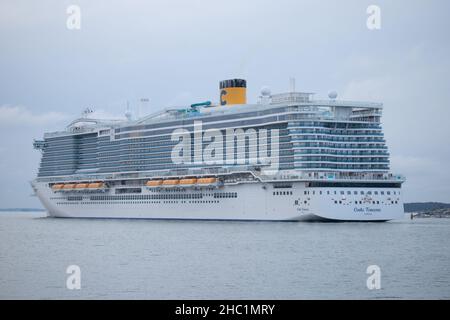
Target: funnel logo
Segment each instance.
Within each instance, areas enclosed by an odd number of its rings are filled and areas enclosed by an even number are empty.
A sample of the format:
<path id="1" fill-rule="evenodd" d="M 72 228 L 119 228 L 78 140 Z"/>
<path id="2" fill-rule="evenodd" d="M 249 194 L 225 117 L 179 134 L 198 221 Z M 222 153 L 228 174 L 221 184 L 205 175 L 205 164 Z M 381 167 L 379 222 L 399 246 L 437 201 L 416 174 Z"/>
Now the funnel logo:
<path id="1" fill-rule="evenodd" d="M 171 140 L 178 143 L 172 148 L 171 157 L 173 163 L 179 165 L 209 166 L 212 165 L 229 166 L 238 165 L 252 165 L 261 166 L 266 173 L 275 173 L 279 168 L 279 129 L 237 129 L 229 128 L 224 130 L 214 129 L 203 130 L 203 125 L 201 121 L 194 121 L 193 132 L 186 129 L 175 129 L 171 136 Z"/>
<path id="2" fill-rule="evenodd" d="M 226 100 L 223 99 L 223 97 L 227 95 L 227 91 L 225 90 L 221 90 L 220 95 L 220 103 L 221 105 L 225 105 L 227 104 Z"/>

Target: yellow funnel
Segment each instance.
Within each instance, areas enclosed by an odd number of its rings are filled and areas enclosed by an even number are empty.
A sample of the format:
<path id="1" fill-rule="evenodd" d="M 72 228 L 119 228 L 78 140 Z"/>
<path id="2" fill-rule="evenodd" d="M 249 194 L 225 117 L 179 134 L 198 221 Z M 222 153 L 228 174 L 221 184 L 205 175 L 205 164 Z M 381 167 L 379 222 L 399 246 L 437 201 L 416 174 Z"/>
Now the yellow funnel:
<path id="1" fill-rule="evenodd" d="M 246 104 L 246 81 L 242 79 L 232 79 L 228 80 L 220 81 L 220 104 L 223 105 Z"/>

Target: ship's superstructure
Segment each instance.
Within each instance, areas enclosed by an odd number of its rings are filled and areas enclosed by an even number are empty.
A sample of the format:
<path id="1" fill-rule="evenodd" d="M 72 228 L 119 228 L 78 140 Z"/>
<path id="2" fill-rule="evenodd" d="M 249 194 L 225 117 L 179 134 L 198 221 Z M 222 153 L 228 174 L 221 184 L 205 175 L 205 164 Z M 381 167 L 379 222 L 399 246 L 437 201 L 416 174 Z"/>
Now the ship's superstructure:
<path id="1" fill-rule="evenodd" d="M 382 104 L 376 103 L 339 101 L 332 92 L 327 100 L 313 100 L 313 93 L 291 92 L 272 95 L 267 88 L 262 90 L 257 104 L 246 104 L 246 80 L 233 79 L 220 82 L 220 101 L 217 105 L 208 101 L 181 108 L 171 108 L 137 120 L 110 121 L 83 117 L 72 122 L 64 131 L 45 134 L 43 140 L 35 141 L 34 146 L 42 151 L 42 159 L 37 178 L 32 182 L 33 188 L 51 216 L 61 217 L 256 220 L 317 220 L 382 221 L 403 217 L 400 185 L 405 181 L 402 176 L 390 173 L 388 152 L 381 126 Z"/>

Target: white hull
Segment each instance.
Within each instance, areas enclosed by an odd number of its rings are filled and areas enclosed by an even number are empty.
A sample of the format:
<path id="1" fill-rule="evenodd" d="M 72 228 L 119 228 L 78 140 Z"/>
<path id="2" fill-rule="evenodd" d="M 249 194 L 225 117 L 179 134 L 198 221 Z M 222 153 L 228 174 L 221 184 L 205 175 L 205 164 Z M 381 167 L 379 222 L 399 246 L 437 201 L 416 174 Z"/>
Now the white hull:
<path id="1" fill-rule="evenodd" d="M 400 197 L 400 189 L 380 188 L 307 188 L 304 182 L 293 182 L 291 188 L 275 188 L 272 183 L 249 183 L 234 185 L 229 185 L 219 188 L 198 188 L 158 189 L 142 188 L 142 193 L 135 195 L 121 195 L 123 199 L 118 199 L 113 188 L 104 193 L 99 194 L 76 192 L 55 192 L 45 183 L 35 181 L 33 184 L 34 190 L 51 217 L 80 218 L 130 218 L 153 219 L 187 219 L 210 220 L 251 220 L 284 221 L 317 220 L 360 221 L 384 221 L 403 218 L 403 204 Z M 92 200 L 91 196 L 103 196 L 104 200 Z M 75 196 L 79 200 L 67 200 L 68 196 Z M 372 192 L 370 196 L 366 196 L 368 192 Z"/>

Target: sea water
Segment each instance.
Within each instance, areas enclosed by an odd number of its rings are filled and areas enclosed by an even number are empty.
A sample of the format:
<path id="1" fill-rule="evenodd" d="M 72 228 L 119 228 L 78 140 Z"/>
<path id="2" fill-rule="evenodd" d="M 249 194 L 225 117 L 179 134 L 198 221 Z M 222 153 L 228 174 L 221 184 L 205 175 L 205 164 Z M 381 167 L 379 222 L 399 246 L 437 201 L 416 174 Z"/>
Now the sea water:
<path id="1" fill-rule="evenodd" d="M 293 299 L 363 299 L 450 298 L 450 219 L 425 219 L 405 220 L 382 223 L 345 223 L 182 221 L 147 220 L 77 219 L 46 218 L 44 213 L 0 213 L 0 298 L 49 299 Z M 68 285 L 68 279 L 74 275 L 70 266 L 78 267 L 77 278 L 80 290 Z"/>

